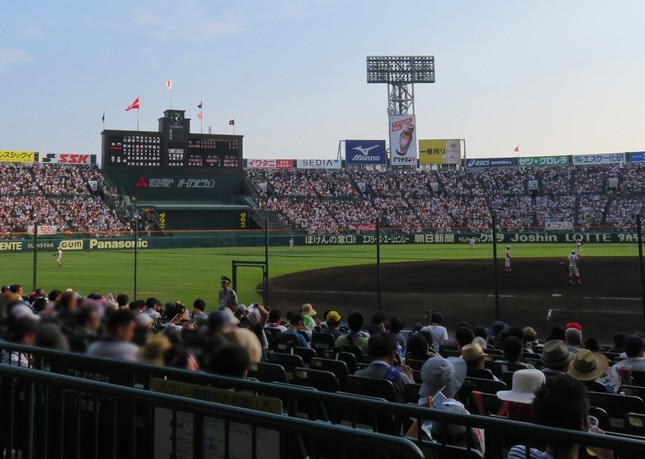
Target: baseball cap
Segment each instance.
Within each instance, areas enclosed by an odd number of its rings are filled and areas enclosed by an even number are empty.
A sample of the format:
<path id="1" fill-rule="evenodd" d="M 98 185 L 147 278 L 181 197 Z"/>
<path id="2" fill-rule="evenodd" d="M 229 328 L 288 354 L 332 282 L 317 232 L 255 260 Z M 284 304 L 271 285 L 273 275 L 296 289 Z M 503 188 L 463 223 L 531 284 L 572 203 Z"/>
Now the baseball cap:
<path id="1" fill-rule="evenodd" d="M 247 310 L 247 306 L 243 304 L 239 304 L 237 307 L 237 312 L 243 312 Z"/>
<path id="2" fill-rule="evenodd" d="M 568 322 L 565 327 L 566 329 L 573 328 L 579 330 L 581 333 L 583 330 L 582 325 L 576 322 Z"/>
<path id="3" fill-rule="evenodd" d="M 523 329 L 523 335 L 526 337 L 533 339 L 535 339 L 537 335 L 536 331 L 531 327 L 528 326 Z"/>
<path id="4" fill-rule="evenodd" d="M 329 322 L 340 322 L 341 318 L 340 314 L 336 311 L 331 311 L 327 314 L 326 319 Z"/>
<path id="5" fill-rule="evenodd" d="M 231 282 L 230 278 L 229 278 L 225 276 L 221 276 L 220 280 L 223 282 L 229 283 Z"/>

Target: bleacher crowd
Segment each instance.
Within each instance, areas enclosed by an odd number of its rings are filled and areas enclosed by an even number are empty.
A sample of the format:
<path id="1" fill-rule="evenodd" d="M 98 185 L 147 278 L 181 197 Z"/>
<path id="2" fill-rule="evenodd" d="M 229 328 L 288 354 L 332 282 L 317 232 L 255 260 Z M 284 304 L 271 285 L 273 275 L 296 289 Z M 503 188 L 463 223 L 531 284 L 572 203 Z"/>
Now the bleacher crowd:
<path id="1" fill-rule="evenodd" d="M 376 396 L 394 403 L 413 403 L 423 407 L 455 413 L 488 415 L 572 430 L 589 430 L 599 434 L 612 430 L 623 432 L 629 429 L 628 417 L 645 422 L 645 333 L 616 332 L 612 344 L 603 348 L 595 338 L 585 336 L 583 325 L 573 322 L 556 326 L 543 336 L 527 323 L 517 327 L 497 321 L 487 326 L 460 322 L 449 335 L 442 313 L 432 310 L 407 329 L 401 318 L 376 312 L 368 320 L 356 310 L 343 319 L 335 309 L 318 313 L 310 303 L 286 313 L 257 304 L 247 306 L 238 303 L 236 295 L 226 287 L 214 311 L 207 313 L 206 301 L 197 298 L 190 307 L 177 302 L 163 303 L 155 298 L 130 300 L 126 295 L 81 295 L 71 290 L 36 291 L 26 295 L 20 285 L 3 286 L 0 301 L 5 341 L 110 359 L 136 361 L 157 365 L 262 381 L 302 385 L 330 392 L 342 390 L 365 396 Z M 409 422 L 401 426 L 400 435 L 485 451 L 485 432 L 455 424 L 446 427 L 434 422 Z M 510 442 L 507 458 L 577 458 L 577 445 L 559 443 L 528 451 Z M 2 350 L 2 363 L 31 367 L 29 354 Z M 612 452 L 592 447 L 593 453 L 602 459 L 614 457 Z"/>
<path id="2" fill-rule="evenodd" d="M 619 231 L 633 231 L 635 227 L 634 215 L 642 210 L 644 200 L 645 166 L 637 164 L 576 167 L 486 169 L 479 171 L 443 168 L 435 170 L 301 170 L 293 169 L 271 170 L 248 169 L 246 174 L 257 194 L 257 209 L 275 213 L 285 226 L 313 233 L 353 231 L 362 225 L 374 223 L 376 217 L 381 219 L 383 227 L 399 228 L 408 233 L 429 229 L 441 231 L 491 231 L 491 215 L 496 214 L 500 230 L 519 231 L 544 227 L 547 222 L 569 222 L 582 232 L 599 227 Z"/>

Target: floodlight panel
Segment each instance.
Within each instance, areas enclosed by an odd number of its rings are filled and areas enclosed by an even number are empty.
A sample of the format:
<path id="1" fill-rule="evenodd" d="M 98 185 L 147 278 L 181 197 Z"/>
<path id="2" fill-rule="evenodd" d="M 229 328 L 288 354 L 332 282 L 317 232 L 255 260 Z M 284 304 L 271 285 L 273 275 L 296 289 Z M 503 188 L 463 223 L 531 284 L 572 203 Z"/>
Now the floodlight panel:
<path id="1" fill-rule="evenodd" d="M 434 56 L 368 56 L 366 60 L 367 68 L 367 83 L 392 83 L 399 84 L 422 83 L 435 83 Z"/>

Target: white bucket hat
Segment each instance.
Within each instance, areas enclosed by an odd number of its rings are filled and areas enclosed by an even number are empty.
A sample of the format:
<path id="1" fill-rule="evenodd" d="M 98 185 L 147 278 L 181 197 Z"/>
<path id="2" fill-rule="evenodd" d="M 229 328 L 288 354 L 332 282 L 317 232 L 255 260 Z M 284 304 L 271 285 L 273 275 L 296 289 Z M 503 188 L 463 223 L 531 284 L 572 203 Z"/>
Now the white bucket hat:
<path id="1" fill-rule="evenodd" d="M 512 383 L 512 390 L 506 391 L 498 391 L 497 396 L 500 400 L 527 404 L 531 404 L 535 396 L 535 392 L 545 381 L 545 376 L 542 371 L 534 369 L 526 369 L 514 372 Z"/>

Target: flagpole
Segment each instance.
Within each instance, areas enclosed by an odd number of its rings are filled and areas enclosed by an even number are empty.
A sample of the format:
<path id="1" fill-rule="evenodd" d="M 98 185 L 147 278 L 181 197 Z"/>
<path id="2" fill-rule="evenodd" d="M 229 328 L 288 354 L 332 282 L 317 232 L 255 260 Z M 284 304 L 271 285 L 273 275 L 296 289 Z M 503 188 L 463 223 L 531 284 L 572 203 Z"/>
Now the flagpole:
<path id="1" fill-rule="evenodd" d="M 139 131 L 139 109 L 137 109 L 137 131 Z"/>
<path id="2" fill-rule="evenodd" d="M 200 134 L 203 134 L 203 111 L 200 111 Z"/>

